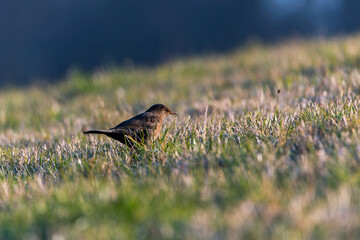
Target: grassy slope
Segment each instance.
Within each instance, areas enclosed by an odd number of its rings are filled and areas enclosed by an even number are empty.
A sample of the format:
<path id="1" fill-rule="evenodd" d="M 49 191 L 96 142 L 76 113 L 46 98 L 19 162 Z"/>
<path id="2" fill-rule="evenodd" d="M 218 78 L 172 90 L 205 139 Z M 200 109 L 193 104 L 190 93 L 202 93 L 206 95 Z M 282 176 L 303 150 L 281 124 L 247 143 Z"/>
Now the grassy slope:
<path id="1" fill-rule="evenodd" d="M 224 56 L 213 56 L 176 61 L 151 69 L 109 69 L 88 75 L 73 71 L 66 81 L 51 87 L 36 87 L 20 90 L 3 90 L 0 95 L 0 239 L 150 239 L 232 239 L 240 237 L 244 239 L 308 239 L 355 238 L 360 236 L 360 104 L 360 53 L 359 36 L 323 41 L 292 41 L 272 46 L 253 45 Z M 148 147 L 133 152 L 104 137 L 86 137 L 81 134 L 82 129 L 93 127 L 108 128 L 158 102 L 167 104 L 182 115 L 177 119 L 169 118 L 160 140 Z M 317 76 L 322 77 L 329 90 L 329 94 Z"/>

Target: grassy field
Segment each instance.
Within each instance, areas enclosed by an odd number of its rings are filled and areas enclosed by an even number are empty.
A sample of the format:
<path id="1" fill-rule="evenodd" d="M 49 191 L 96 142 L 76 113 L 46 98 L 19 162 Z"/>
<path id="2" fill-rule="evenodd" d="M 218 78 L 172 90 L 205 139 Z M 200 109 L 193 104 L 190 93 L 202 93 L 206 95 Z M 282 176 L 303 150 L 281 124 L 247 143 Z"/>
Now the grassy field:
<path id="1" fill-rule="evenodd" d="M 130 67 L 103 69 L 91 74 L 72 70 L 63 82 L 52 86 L 34 86 L 22 89 L 8 89 L 0 91 L 0 239 L 240 239 L 360 239 L 360 35 L 327 40 L 294 40 L 272 45 L 251 44 L 228 54 L 176 60 L 154 68 L 138 68 Z M 106 137 L 98 136 L 83 136 L 82 131 L 91 128 L 109 128 L 137 113 L 144 111 L 154 103 L 163 103 L 181 114 L 178 118 L 168 117 L 160 138 L 151 145 L 132 151 Z"/>

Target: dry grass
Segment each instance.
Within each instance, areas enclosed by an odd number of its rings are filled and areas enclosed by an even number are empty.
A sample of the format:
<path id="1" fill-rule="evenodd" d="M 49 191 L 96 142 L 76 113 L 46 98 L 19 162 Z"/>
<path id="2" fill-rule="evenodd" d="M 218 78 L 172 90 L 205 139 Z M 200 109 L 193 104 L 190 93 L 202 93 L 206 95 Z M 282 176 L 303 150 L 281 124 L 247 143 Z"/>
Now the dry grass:
<path id="1" fill-rule="evenodd" d="M 252 45 L 225 56 L 212 56 L 174 61 L 152 69 L 125 68 L 121 69 L 107 69 L 90 74 L 73 71 L 63 83 L 49 87 L 38 86 L 20 90 L 10 89 L 1 91 L 0 122 L 0 239 L 263 239 L 359 239 L 360 179 L 360 108 L 360 53 L 359 36 L 328 40 L 292 41 L 270 46 Z M 104 137 L 86 137 L 81 134 L 82 129 L 93 127 L 108 128 L 158 102 L 167 104 L 182 115 L 178 118 L 168 118 L 161 138 L 153 144 L 133 152 Z"/>

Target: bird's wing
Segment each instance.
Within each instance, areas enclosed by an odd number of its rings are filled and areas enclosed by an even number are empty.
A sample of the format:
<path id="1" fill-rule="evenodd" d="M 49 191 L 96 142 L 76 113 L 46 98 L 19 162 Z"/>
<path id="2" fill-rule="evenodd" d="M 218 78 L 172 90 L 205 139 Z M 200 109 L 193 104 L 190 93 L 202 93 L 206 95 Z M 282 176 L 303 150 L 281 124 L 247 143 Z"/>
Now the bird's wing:
<path id="1" fill-rule="evenodd" d="M 121 130 L 125 131 L 130 130 L 130 131 L 135 132 L 142 131 L 144 128 L 149 129 L 155 129 L 156 125 L 159 121 L 158 117 L 153 114 L 150 112 L 145 112 L 140 114 L 139 114 L 128 120 L 127 120 L 112 128 L 110 129 L 113 130 Z"/>
<path id="2" fill-rule="evenodd" d="M 121 123 L 115 127 L 110 129 L 116 136 L 120 135 L 123 137 L 127 136 L 138 142 L 145 141 L 150 137 L 152 137 L 154 131 L 151 131 L 156 129 L 157 125 L 156 125 L 159 121 L 158 117 L 153 114 L 149 112 L 145 112 L 134 117 Z"/>

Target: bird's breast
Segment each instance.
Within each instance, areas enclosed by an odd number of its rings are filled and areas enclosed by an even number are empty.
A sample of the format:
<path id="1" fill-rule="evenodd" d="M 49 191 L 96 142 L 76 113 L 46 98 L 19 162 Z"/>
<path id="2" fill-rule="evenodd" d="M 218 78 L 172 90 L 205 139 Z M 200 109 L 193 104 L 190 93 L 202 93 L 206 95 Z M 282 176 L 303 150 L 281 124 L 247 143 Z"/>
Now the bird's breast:
<path id="1" fill-rule="evenodd" d="M 153 136 L 152 136 L 154 140 L 159 136 L 161 131 L 162 125 L 163 124 L 158 124 L 160 123 L 156 124 L 154 129 Z"/>

